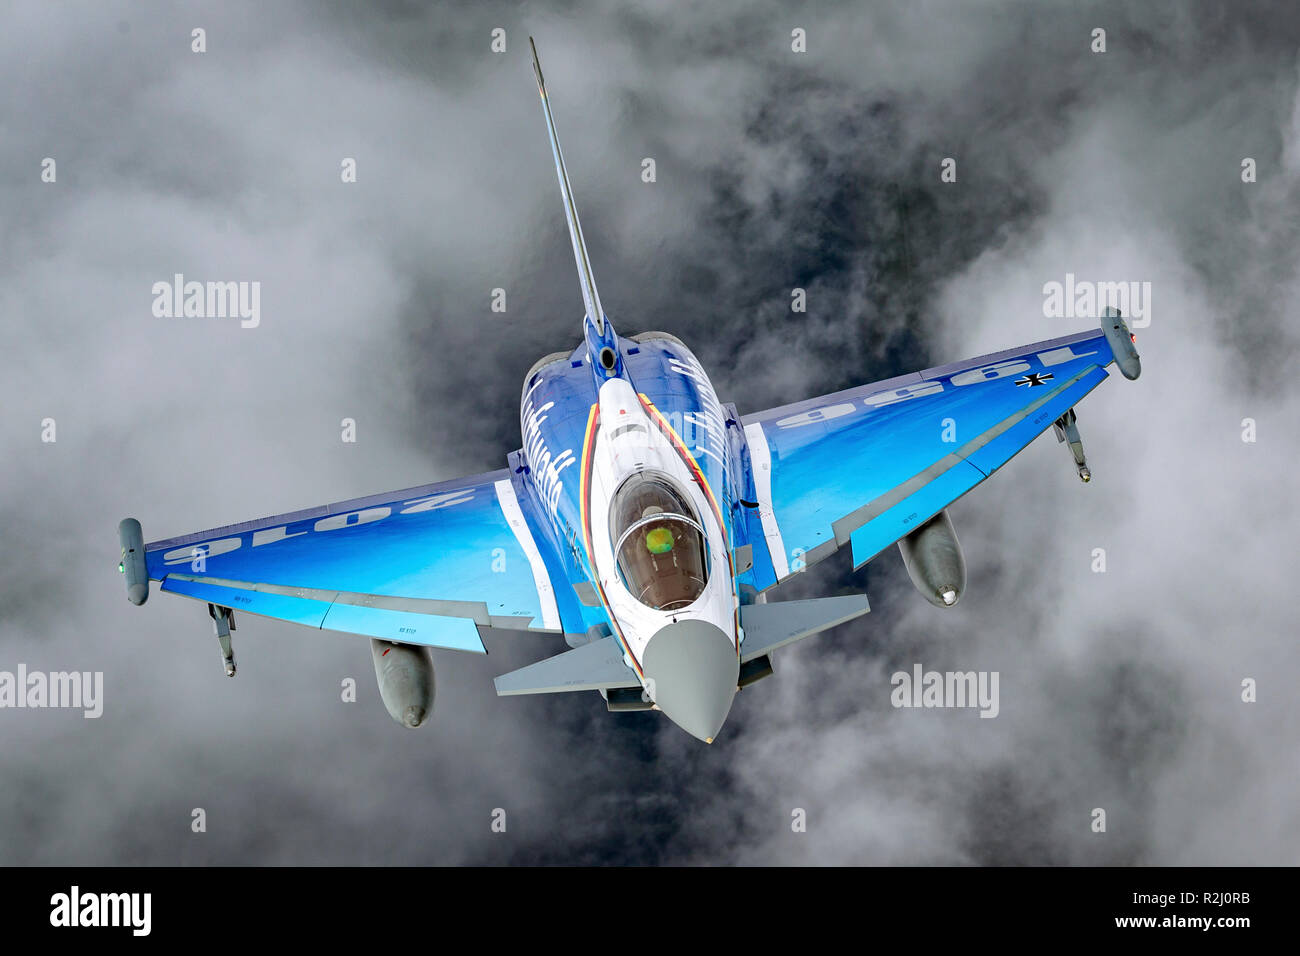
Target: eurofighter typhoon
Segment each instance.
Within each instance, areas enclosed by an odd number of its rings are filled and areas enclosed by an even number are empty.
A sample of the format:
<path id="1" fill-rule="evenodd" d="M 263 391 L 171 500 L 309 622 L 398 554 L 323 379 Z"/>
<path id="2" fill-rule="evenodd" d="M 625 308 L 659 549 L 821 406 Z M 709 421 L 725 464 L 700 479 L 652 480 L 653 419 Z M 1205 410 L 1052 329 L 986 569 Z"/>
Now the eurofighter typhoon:
<path id="1" fill-rule="evenodd" d="M 567 649 L 495 680 L 498 695 L 595 691 L 612 711 L 658 710 L 692 736 L 711 743 L 721 730 L 737 691 L 771 674 L 774 651 L 868 612 L 865 595 L 767 602 L 772 588 L 842 547 L 850 548 L 855 569 L 896 543 L 916 588 L 936 607 L 955 606 L 966 584 L 965 562 L 946 507 L 994 473 L 1050 426 L 1069 447 L 1080 479 L 1090 480 L 1073 408 L 1116 367 L 1129 380 L 1141 373 L 1134 340 L 1120 314 L 1109 308 L 1100 327 L 747 415 L 719 399 L 705 370 L 684 342 L 662 331 L 620 336 L 602 308 L 535 47 L 533 62 L 585 308 L 580 345 L 540 359 L 524 378 L 520 412 L 522 445 L 500 470 L 146 543 L 137 519 L 120 522 L 121 563 L 130 602 L 144 604 L 152 581 L 165 591 L 206 603 L 229 676 L 236 668 L 231 639 L 237 611 L 369 637 L 379 688 L 388 713 L 403 726 L 419 727 L 432 713 L 435 685 L 430 648 L 486 653 L 485 642 L 522 630 L 562 636 Z M 947 417 L 961 422 L 965 443 L 944 442 L 940 423 Z"/>

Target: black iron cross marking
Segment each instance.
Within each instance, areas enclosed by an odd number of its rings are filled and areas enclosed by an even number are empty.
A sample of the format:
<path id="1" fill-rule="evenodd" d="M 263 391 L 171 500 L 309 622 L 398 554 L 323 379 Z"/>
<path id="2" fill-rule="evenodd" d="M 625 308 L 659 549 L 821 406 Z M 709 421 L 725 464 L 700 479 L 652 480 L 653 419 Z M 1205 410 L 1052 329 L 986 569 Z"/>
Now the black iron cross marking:
<path id="1" fill-rule="evenodd" d="M 1054 378 L 1053 373 L 1031 373 L 1015 381 L 1015 386 L 1026 386 L 1033 387 L 1043 385 Z"/>

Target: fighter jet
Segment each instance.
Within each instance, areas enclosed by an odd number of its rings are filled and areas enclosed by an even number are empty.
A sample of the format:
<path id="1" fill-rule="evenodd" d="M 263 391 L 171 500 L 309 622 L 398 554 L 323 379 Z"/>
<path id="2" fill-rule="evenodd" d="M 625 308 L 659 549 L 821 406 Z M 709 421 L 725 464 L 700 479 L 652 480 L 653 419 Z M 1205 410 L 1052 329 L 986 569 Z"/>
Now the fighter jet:
<path id="1" fill-rule="evenodd" d="M 524 377 L 520 411 L 521 445 L 499 470 L 145 543 L 138 520 L 120 522 L 121 563 L 130 602 L 144 604 L 151 585 L 207 604 L 229 676 L 237 671 L 231 641 L 235 611 L 369 637 L 382 700 L 394 721 L 414 729 L 430 719 L 436 691 L 430 648 L 486 653 L 486 643 L 528 630 L 564 639 L 559 652 L 494 680 L 498 695 L 597 691 L 611 711 L 656 710 L 706 744 L 717 738 L 739 690 L 771 674 L 779 648 L 867 613 L 865 594 L 769 602 L 771 590 L 842 547 L 850 549 L 855 570 L 896 543 L 917 590 L 937 608 L 956 606 L 966 585 L 966 564 L 947 509 L 1050 427 L 1069 448 L 1080 479 L 1091 479 L 1073 408 L 1116 367 L 1130 381 L 1141 373 L 1135 341 L 1119 313 L 1108 309 L 1100 327 L 745 415 L 718 398 L 707 372 L 685 343 L 663 331 L 620 336 L 602 307 L 535 46 L 533 63 L 585 309 L 581 343 L 541 358 Z M 954 421 L 957 441 L 942 425 Z"/>

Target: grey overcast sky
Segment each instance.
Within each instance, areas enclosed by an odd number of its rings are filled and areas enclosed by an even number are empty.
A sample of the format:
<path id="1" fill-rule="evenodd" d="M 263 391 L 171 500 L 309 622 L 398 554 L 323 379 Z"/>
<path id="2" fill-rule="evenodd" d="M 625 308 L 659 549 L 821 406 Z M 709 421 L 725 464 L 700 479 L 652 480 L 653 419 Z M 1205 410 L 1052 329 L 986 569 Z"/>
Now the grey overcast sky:
<path id="1" fill-rule="evenodd" d="M 0 16 L 0 448 L 0 669 L 104 671 L 103 718 L 62 710 L 0 710 L 0 864 L 465 863 L 1295 864 L 1300 857 L 1300 663 L 1295 652 L 1297 339 L 1300 334 L 1300 11 L 1284 2 L 601 3 L 13 3 Z M 962 605 L 942 613 L 912 591 L 894 548 L 856 574 L 840 553 L 781 590 L 784 598 L 866 589 L 874 610 L 863 619 L 781 653 L 776 676 L 741 693 L 720 741 L 707 748 L 653 714 L 609 715 L 596 695 L 497 700 L 491 677 L 562 648 L 538 634 L 493 642 L 487 659 L 438 652 L 438 705 L 431 725 L 406 732 L 384 713 L 365 640 L 246 616 L 235 635 L 241 675 L 227 681 L 202 604 L 156 593 L 142 609 L 123 600 L 115 523 L 133 514 L 150 539 L 498 467 L 517 445 L 520 379 L 539 355 L 576 344 L 582 309 L 527 51 L 536 36 L 605 306 L 622 333 L 662 328 L 684 339 L 742 413 L 1091 326 L 1093 320 L 1044 318 L 1043 284 L 1066 279 L 1151 282 L 1150 325 L 1138 332 L 1145 374 L 1134 384 L 1114 375 L 1078 408 L 1095 481 L 1081 486 L 1064 451 L 1048 435 L 951 509 L 971 571 Z M 889 675 L 913 667 L 1000 672 L 1000 716 L 891 708 Z M 261 282 L 261 324 L 153 317 L 151 286 L 174 275 Z M 793 287 L 807 289 L 808 313 L 790 312 Z M 342 158 L 356 158 L 358 182 L 340 183 Z M 356 419 L 358 442 L 340 442 L 341 419 Z M 507 313 L 489 311 L 494 287 L 507 289 Z M 642 158 L 656 159 L 657 183 L 640 181 Z M 944 157 L 957 160 L 957 182 L 939 181 Z M 1095 807 L 1107 810 L 1107 833 L 1090 832 Z M 339 700 L 346 677 L 358 681 L 357 703 Z M 507 832 L 490 832 L 493 809 L 507 810 Z M 206 810 L 207 833 L 190 832 L 193 809 Z M 791 832 L 793 809 L 807 811 L 807 833 Z M 1258 702 L 1241 701 L 1244 679 L 1258 681 Z M 191 52 L 193 28 L 206 30 L 207 52 Z M 41 182 L 43 158 L 56 160 L 57 182 Z M 791 51 L 792 29 L 806 30 L 807 52 Z M 495 27 L 506 30 L 506 53 L 489 49 Z"/>

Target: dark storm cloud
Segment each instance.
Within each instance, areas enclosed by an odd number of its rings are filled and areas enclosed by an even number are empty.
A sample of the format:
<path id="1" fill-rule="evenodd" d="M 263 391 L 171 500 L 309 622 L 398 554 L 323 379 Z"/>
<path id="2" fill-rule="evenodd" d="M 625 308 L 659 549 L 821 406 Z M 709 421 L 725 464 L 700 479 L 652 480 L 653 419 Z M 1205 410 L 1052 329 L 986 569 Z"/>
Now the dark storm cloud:
<path id="1" fill-rule="evenodd" d="M 1286 652 L 1296 392 L 1284 375 L 1295 349 L 1300 17 L 1267 3 L 1151 6 L 902 3 L 859 8 L 603 6 L 328 7 L 19 6 L 0 40 L 5 229 L 0 239 L 6 398 L 0 665 L 105 670 L 106 716 L 4 710 L 0 852 L 3 862 L 829 862 L 1158 863 L 1295 862 L 1295 656 Z M 122 602 L 113 524 L 138 514 L 150 538 L 494 467 L 516 446 L 519 379 L 540 354 L 577 344 L 581 308 L 525 45 L 536 34 L 605 303 L 623 333 L 660 327 L 684 338 L 743 412 L 1084 327 L 1086 320 L 1043 319 L 1042 284 L 1065 277 L 1152 281 L 1154 305 L 1138 384 L 1114 377 L 1079 407 L 1096 482 L 1079 487 L 1065 453 L 1045 438 L 952 510 L 972 569 L 967 598 L 946 615 L 915 596 L 892 553 L 854 575 L 840 554 L 783 588 L 782 598 L 869 586 L 872 615 L 780 655 L 777 676 L 742 692 L 719 744 L 705 749 L 653 715 L 607 715 L 598 699 L 496 700 L 490 677 L 555 649 L 543 636 L 493 643 L 488 660 L 439 653 L 437 717 L 415 734 L 393 727 L 378 701 L 365 641 L 246 617 L 235 637 L 241 676 L 225 681 L 202 606 L 155 594 L 143 610 Z M 999 718 L 890 708 L 889 674 L 921 661 L 927 668 L 1001 671 Z M 151 317 L 149 286 L 174 274 L 263 282 L 261 327 Z M 1262 679 L 1259 704 L 1238 702 L 1245 676 Z M 489 30 L 508 30 L 509 54 L 488 53 Z M 57 185 L 38 182 L 41 157 L 59 160 Z M 808 29 L 809 53 L 788 52 L 792 27 Z M 208 810 L 209 834 L 189 833 L 191 808 Z M 191 27 L 207 28 L 209 53 L 189 52 Z M 358 158 L 358 183 L 338 183 L 344 156 Z M 1259 161 L 1259 183 L 1240 183 L 1241 157 Z M 1092 27 L 1108 29 L 1108 53 L 1088 52 Z M 357 678 L 360 702 L 338 702 L 342 678 Z M 1096 806 L 1110 813 L 1104 838 L 1087 830 Z M 958 183 L 939 183 L 939 161 L 957 158 Z M 341 418 L 357 419 L 359 443 L 339 442 Z M 789 312 L 794 286 L 808 289 L 809 313 Z M 1239 441 L 1243 417 L 1259 420 L 1260 442 Z M 59 442 L 39 443 L 39 422 L 55 417 Z M 510 814 L 505 836 L 488 832 L 494 807 Z M 1109 572 L 1090 573 L 1092 548 L 1107 548 Z M 495 287 L 507 289 L 507 314 L 488 311 Z M 657 159 L 658 183 L 639 181 L 645 156 Z M 790 832 L 793 808 L 808 811 L 808 833 Z"/>

